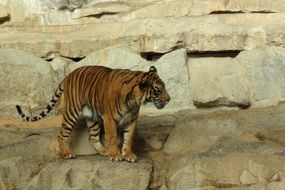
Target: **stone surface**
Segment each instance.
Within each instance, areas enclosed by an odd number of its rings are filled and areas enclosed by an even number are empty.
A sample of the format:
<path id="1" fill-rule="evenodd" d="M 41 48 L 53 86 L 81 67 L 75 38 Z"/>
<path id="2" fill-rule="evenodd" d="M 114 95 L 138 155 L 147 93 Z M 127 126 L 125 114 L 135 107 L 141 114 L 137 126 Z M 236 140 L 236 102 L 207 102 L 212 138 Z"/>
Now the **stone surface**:
<path id="1" fill-rule="evenodd" d="M 285 70 L 284 65 L 285 49 L 277 47 L 266 47 L 242 52 L 235 58 L 222 57 L 224 58 L 192 57 L 188 57 L 188 68 L 191 80 L 190 81 L 192 96 L 194 105 L 199 108 L 205 108 L 221 106 L 236 106 L 246 108 L 249 106 L 259 106 L 274 105 L 285 98 L 284 83 L 285 78 L 283 72 Z"/>
<path id="2" fill-rule="evenodd" d="M 285 76 L 284 72 L 285 48 L 285 0 L 167 0 L 51 0 L 0 0 L 0 152 L 0 189 L 142 189 L 250 190 L 259 190 L 284 189 L 285 174 L 284 149 Z M 138 157 L 138 163 L 112 162 L 105 156 L 100 156 L 89 146 L 87 129 L 80 123 L 73 131 L 70 149 L 79 155 L 76 160 L 64 160 L 59 158 L 57 142 L 57 138 L 62 116 L 52 116 L 38 122 L 28 123 L 16 118 L 15 104 L 22 104 L 27 113 L 37 111 L 45 107 L 58 84 L 67 74 L 77 67 L 89 64 L 148 71 L 150 65 L 155 65 L 161 77 L 165 82 L 172 99 L 166 108 L 158 111 L 150 105 L 143 108 L 140 115 L 133 148 Z"/>
<path id="3" fill-rule="evenodd" d="M 119 189 L 147 189 L 151 188 L 164 189 L 238 189 L 252 190 L 282 188 L 284 183 L 285 176 L 284 147 L 277 141 L 267 138 L 262 139 L 256 134 L 265 128 L 269 131 L 277 129 L 281 130 L 280 126 L 284 126 L 284 117 L 285 103 L 273 107 L 243 110 L 228 110 L 224 109 L 215 110 L 181 111 L 173 115 L 155 116 L 140 116 L 139 125 L 134 144 L 134 150 L 139 159 L 138 163 L 133 164 L 125 162 L 111 162 L 106 156 L 92 155 L 96 152 L 88 152 L 87 130 L 79 127 L 72 136 L 72 144 L 77 146 L 77 150 L 72 146 L 73 151 L 82 151 L 76 160 L 64 160 L 59 158 L 58 153 L 56 139 L 61 120 L 59 116 L 46 119 L 36 122 L 29 123 L 14 119 L 0 118 L 0 188 L 5 189 L 30 189 L 55 188 L 64 189 L 68 188 L 81 189 L 91 189 L 95 187 L 106 189 L 114 188 Z M 173 123 L 177 124 L 172 128 Z"/>
<path id="4" fill-rule="evenodd" d="M 10 17 L 6 7 L 0 5 L 0 24 L 4 23 L 5 22 L 9 21 Z"/>
<path id="5" fill-rule="evenodd" d="M 277 102 L 285 98 L 285 79 L 284 75 L 285 67 L 285 53 L 283 48 L 272 48 L 267 47 L 265 48 L 252 50 L 250 53 L 245 51 L 239 54 L 236 59 L 242 67 L 247 77 L 247 84 L 249 84 L 250 93 L 252 94 L 251 101 L 256 104 L 268 103 L 272 105 L 272 102 Z"/>
<path id="6" fill-rule="evenodd" d="M 52 96 L 54 91 L 58 85 L 57 78 L 55 73 L 52 69 L 49 63 L 39 58 L 27 53 L 13 49 L 0 49 L 0 68 L 1 66 L 0 73 L 0 99 L 1 105 L 0 109 L 4 115 L 6 110 L 11 110 L 16 114 L 15 105 L 19 104 L 30 108 L 28 109 L 38 108 L 43 105 L 45 106 Z"/>
<path id="7" fill-rule="evenodd" d="M 248 0 L 231 0 L 227 1 L 219 0 L 214 1 L 208 0 L 201 1 L 193 0 L 180 0 L 178 1 L 160 1 L 138 9 L 133 11 L 126 15 L 121 16 L 125 19 L 142 18 L 147 18 L 176 17 L 198 15 L 216 14 L 227 13 L 237 13 L 260 12 L 268 13 L 273 12 L 277 12 L 284 13 L 285 11 L 284 0 L 275 1 L 274 3 L 269 3 L 265 0 L 258 0 L 256 1 L 252 0 L 246 1 Z"/>
<path id="8" fill-rule="evenodd" d="M 257 178 L 247 170 L 244 170 L 241 175 L 240 178 L 241 183 L 247 185 L 255 184 L 258 183 Z"/>
<path id="9" fill-rule="evenodd" d="M 206 107 L 229 106 L 235 106 L 246 107 L 250 105 L 250 93 L 247 84 L 246 78 L 244 78 L 244 74 L 240 68 L 240 65 L 231 58 L 191 58 L 190 56 L 188 64 L 188 69 L 190 72 L 191 81 L 190 79 L 191 90 L 195 106 L 200 107 Z"/>
<path id="10" fill-rule="evenodd" d="M 227 146 L 231 146 L 238 142 L 234 141 L 235 142 L 228 141 L 227 137 L 231 137 L 233 135 L 242 134 L 238 126 L 239 125 L 237 121 L 229 119 L 222 119 L 218 120 L 212 119 L 213 120 L 203 121 L 196 120 L 194 121 L 189 120 L 182 122 L 176 123 L 175 128 L 171 132 L 169 136 L 167 141 L 164 146 L 164 152 L 169 153 L 180 153 L 185 154 L 190 152 L 195 154 L 210 151 L 211 147 L 218 146 L 221 144 L 227 144 Z M 246 140 L 242 137 L 241 135 L 241 139 Z"/>
<path id="11" fill-rule="evenodd" d="M 146 189 L 148 185 L 150 176 L 151 169 L 151 165 L 147 163 L 139 163 L 135 164 L 123 163 L 118 163 L 114 162 L 91 159 L 86 158 L 82 159 L 78 158 L 80 159 L 64 161 L 66 160 L 60 160 L 47 164 L 29 183 L 26 187 L 28 189 L 44 189 L 42 188 L 55 189 L 55 188 L 62 189 L 74 188 L 85 189 L 92 189 L 96 188 L 103 189 L 111 189 L 115 187 L 118 189 Z"/>
<path id="12" fill-rule="evenodd" d="M 21 27 L 21 30 L 17 30 L 17 27 L 0 27 L 0 42 L 1 47 L 21 49 L 32 53 L 40 57 L 48 57 L 49 54 L 56 52 L 63 56 L 76 58 L 85 56 L 94 51 L 115 46 L 123 45 L 127 46 L 136 52 L 149 52 L 164 53 L 183 47 L 189 52 L 222 51 L 251 49 L 267 45 L 284 47 L 284 27 L 283 22 L 285 15 L 280 13 L 276 14 L 248 14 L 240 14 L 236 15 L 226 14 L 196 17 L 182 17 L 171 19 L 166 18 L 152 19 L 136 19 L 124 22 L 115 22 L 97 23 L 86 25 L 80 25 L 80 27 L 72 26 L 34 27 Z"/>

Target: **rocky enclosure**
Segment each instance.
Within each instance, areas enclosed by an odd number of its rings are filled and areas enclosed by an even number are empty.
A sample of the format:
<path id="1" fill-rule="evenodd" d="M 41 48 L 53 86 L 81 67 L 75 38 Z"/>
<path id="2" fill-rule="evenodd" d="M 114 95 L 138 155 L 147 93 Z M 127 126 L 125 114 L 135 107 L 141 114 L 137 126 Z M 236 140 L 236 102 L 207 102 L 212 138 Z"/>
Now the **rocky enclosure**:
<path id="1" fill-rule="evenodd" d="M 284 131 L 285 95 L 285 0 L 251 0 L 144 0 L 0 0 L 0 161 L 0 189 L 150 189 L 238 189 L 258 189 L 274 190 L 285 189 Z M 84 65 L 102 65 L 114 68 L 129 68 L 135 70 L 148 70 L 150 65 L 156 66 L 161 77 L 165 82 L 172 100 L 164 110 L 157 110 L 150 105 L 142 108 L 135 149 L 140 161 L 135 164 L 110 162 L 106 157 L 97 156 L 93 149 L 89 146 L 85 128 L 79 127 L 75 130 L 71 144 L 74 151 L 81 155 L 77 160 L 63 160 L 57 157 L 57 145 L 56 138 L 60 124 L 60 116 L 56 112 L 48 119 L 32 124 L 21 122 L 17 117 L 14 104 L 21 104 L 28 112 L 36 112 L 44 108 L 61 80 L 74 69 Z"/>

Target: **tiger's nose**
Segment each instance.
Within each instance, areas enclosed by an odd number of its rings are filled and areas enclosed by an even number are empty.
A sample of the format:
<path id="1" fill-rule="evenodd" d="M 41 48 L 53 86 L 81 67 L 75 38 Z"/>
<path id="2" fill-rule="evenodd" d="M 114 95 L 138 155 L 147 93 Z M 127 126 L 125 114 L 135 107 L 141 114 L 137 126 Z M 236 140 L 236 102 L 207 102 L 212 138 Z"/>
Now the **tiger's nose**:
<path id="1" fill-rule="evenodd" d="M 168 103 L 171 99 L 171 98 L 167 93 L 166 99 L 165 97 L 165 102 Z"/>

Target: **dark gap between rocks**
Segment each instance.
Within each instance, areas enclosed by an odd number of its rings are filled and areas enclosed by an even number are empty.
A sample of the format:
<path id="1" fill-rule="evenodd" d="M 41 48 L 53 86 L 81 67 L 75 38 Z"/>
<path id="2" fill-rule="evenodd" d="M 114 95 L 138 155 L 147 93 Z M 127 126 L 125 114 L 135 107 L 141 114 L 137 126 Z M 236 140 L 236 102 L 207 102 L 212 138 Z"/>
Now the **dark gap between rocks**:
<path id="1" fill-rule="evenodd" d="M 78 62 L 85 58 L 85 56 L 83 57 L 72 57 L 60 56 L 63 57 L 67 59 L 71 60 L 75 62 Z"/>
<path id="2" fill-rule="evenodd" d="M 167 53 L 148 52 L 141 52 L 140 55 L 142 58 L 148 61 L 155 61 L 159 59 L 165 54 Z"/>
<path id="3" fill-rule="evenodd" d="M 103 12 L 96 14 L 92 14 L 85 16 L 83 16 L 76 19 L 87 18 L 94 18 L 99 19 L 104 16 L 110 16 L 115 15 L 120 13 L 118 12 Z"/>
<path id="4" fill-rule="evenodd" d="M 238 56 L 240 54 L 241 50 L 226 50 L 222 51 L 202 51 L 204 52 L 197 51 L 189 52 L 187 53 L 188 57 L 204 58 L 205 57 L 229 57 L 234 58 Z"/>
<path id="5" fill-rule="evenodd" d="M 11 19 L 10 14 L 8 14 L 8 16 L 1 18 L 0 19 L 0 25 L 6 23 L 4 22 L 9 22 Z"/>
<path id="6" fill-rule="evenodd" d="M 241 14 L 248 13 L 243 11 L 240 10 L 236 11 L 230 10 L 216 10 L 209 13 L 212 14 Z M 277 13 L 277 12 L 269 10 L 260 10 L 256 11 L 250 11 L 249 13 L 253 13 L 266 14 Z"/>
<path id="7" fill-rule="evenodd" d="M 193 101 L 194 106 L 198 108 L 198 109 L 203 108 L 208 108 L 221 107 L 225 106 L 226 107 L 239 107 L 241 109 L 246 109 L 250 107 L 251 105 L 251 103 L 249 102 L 235 102 L 231 101 L 226 98 L 218 98 L 218 99 L 211 101 L 205 102 Z"/>
<path id="8" fill-rule="evenodd" d="M 240 10 L 238 11 L 225 10 L 216 10 L 209 13 L 212 14 L 237 14 L 246 13 Z"/>
<path id="9" fill-rule="evenodd" d="M 258 11 L 251 11 L 251 13 L 255 13 L 266 14 L 276 13 L 278 12 L 267 10 L 262 10 Z"/>

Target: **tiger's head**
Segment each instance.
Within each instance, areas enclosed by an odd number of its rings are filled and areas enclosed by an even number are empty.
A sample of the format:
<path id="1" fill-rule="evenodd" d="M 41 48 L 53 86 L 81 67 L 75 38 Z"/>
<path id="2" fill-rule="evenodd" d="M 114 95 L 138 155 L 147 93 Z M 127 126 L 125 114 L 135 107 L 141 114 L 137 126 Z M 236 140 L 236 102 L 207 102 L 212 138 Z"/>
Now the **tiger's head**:
<path id="1" fill-rule="evenodd" d="M 166 90 L 164 82 L 161 80 L 157 73 L 157 69 L 153 66 L 151 66 L 145 77 L 141 80 L 139 86 L 141 90 L 142 90 L 146 93 L 145 96 L 144 104 L 148 103 L 149 102 L 153 103 L 157 109 L 161 109 L 165 107 L 165 106 L 170 100 L 171 99 L 167 91 Z"/>

